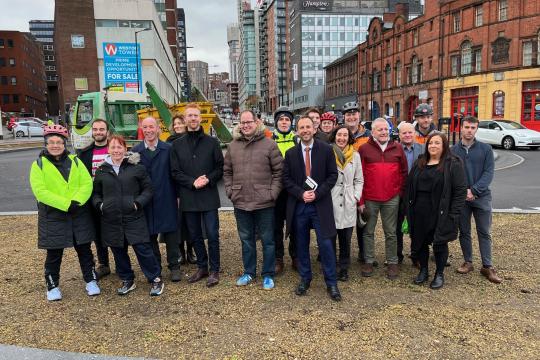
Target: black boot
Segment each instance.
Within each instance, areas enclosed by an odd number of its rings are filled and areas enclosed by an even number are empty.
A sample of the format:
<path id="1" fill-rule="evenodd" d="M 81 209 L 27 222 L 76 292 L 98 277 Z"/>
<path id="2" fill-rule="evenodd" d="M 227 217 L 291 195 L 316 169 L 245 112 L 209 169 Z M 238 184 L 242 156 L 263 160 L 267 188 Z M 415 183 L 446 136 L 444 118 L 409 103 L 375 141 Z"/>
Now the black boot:
<path id="1" fill-rule="evenodd" d="M 187 246 L 187 250 L 186 254 L 187 262 L 190 264 L 196 264 L 197 262 L 197 258 L 194 252 L 192 245 L 188 243 Z"/>
<path id="2" fill-rule="evenodd" d="M 183 241 L 180 245 L 179 259 L 179 263 L 182 265 L 183 265 L 187 264 L 186 253 L 184 246 L 184 245 Z"/>
<path id="3" fill-rule="evenodd" d="M 433 280 L 430 284 L 430 288 L 433 289 L 439 289 L 443 287 L 444 283 L 444 274 L 441 272 L 436 272 L 435 276 Z"/>
<path id="4" fill-rule="evenodd" d="M 414 281 L 415 284 L 420 285 L 427 281 L 427 280 L 429 276 L 428 268 L 426 266 L 425 268 L 421 268 L 420 271 Z"/>

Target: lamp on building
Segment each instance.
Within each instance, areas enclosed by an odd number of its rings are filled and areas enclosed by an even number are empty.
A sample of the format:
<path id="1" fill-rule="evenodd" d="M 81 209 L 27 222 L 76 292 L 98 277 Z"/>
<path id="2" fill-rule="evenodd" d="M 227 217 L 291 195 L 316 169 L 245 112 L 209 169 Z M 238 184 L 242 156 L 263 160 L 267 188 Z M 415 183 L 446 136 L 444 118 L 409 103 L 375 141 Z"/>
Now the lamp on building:
<path id="1" fill-rule="evenodd" d="M 145 28 L 134 32 L 136 33 L 135 34 L 135 39 L 136 59 L 136 68 L 137 80 L 138 84 L 137 85 L 138 93 L 140 93 L 140 87 L 139 68 L 139 59 L 138 42 L 137 37 L 138 33 L 152 30 L 151 28 Z"/>

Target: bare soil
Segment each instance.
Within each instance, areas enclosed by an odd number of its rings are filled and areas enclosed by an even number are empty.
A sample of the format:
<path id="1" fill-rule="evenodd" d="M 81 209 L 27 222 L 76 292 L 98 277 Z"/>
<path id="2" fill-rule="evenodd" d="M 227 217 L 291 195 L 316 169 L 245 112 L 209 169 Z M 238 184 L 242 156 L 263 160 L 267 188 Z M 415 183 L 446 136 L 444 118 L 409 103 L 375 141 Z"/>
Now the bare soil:
<path id="1" fill-rule="evenodd" d="M 165 293 L 157 298 L 149 297 L 149 288 L 133 256 L 138 288 L 124 298 L 114 294 L 120 282 L 114 273 L 101 281 L 102 294 L 91 299 L 86 294 L 75 252 L 71 248 L 65 252 L 61 276 L 62 301 L 53 303 L 46 302 L 43 274 L 44 251 L 36 248 L 37 217 L 0 217 L 0 343 L 78 352 L 171 359 L 183 358 L 232 359 L 298 358 L 429 359 L 495 358 L 538 359 L 540 352 L 540 215 L 494 215 L 493 252 L 498 273 L 505 278 L 501 285 L 490 284 L 479 272 L 478 248 L 475 243 L 475 271 L 467 275 L 456 274 L 455 270 L 462 262 L 458 241 L 450 244 L 452 266 L 447 269 L 445 287 L 437 292 L 411 283 L 417 271 L 407 261 L 402 265 L 399 280 L 385 280 L 383 266 L 379 266 L 374 277 L 362 279 L 356 259 L 356 240 L 353 234 L 353 261 L 348 282 L 339 284 L 343 297 L 341 304 L 328 299 L 314 248 L 312 254 L 315 277 L 307 296 L 299 298 L 293 292 L 298 279 L 288 260 L 285 273 L 277 277 L 274 291 L 261 290 L 261 281 L 245 288 L 238 288 L 233 284 L 242 270 L 240 245 L 232 213 L 221 213 L 221 239 L 222 271 L 220 285 L 208 290 L 204 283 L 190 284 L 184 279 L 179 283 L 171 283 L 165 270 Z M 384 262 L 384 241 L 378 227 L 377 242 L 377 257 L 380 264 Z M 187 275 L 195 270 L 194 265 L 182 268 Z"/>

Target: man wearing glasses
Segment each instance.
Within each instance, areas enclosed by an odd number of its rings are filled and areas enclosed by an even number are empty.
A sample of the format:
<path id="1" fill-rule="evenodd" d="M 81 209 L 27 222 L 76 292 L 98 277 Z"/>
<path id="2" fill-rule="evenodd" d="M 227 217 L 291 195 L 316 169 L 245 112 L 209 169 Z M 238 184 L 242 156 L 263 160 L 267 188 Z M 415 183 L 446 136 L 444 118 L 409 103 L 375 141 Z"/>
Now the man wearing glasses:
<path id="1" fill-rule="evenodd" d="M 237 279 L 236 286 L 247 286 L 256 279 L 257 253 L 255 228 L 262 241 L 263 255 L 262 275 L 263 279 L 262 287 L 266 290 L 274 289 L 275 259 L 274 226 L 274 207 L 281 190 L 282 163 L 283 159 L 276 142 L 265 136 L 265 127 L 252 111 L 246 110 L 240 114 L 240 123 L 233 131 L 233 141 L 229 144 L 224 163 L 224 180 L 226 193 L 233 203 L 238 232 L 242 245 L 242 257 L 244 268 L 244 274 Z"/>
<path id="2" fill-rule="evenodd" d="M 345 124 L 353 134 L 353 138 L 355 139 L 355 143 L 353 145 L 354 149 L 357 150 L 368 141 L 369 137 L 371 134 L 369 130 L 365 128 L 360 121 L 360 114 L 358 110 L 358 104 L 355 102 L 348 102 L 343 106 L 342 111 L 344 115 Z"/>

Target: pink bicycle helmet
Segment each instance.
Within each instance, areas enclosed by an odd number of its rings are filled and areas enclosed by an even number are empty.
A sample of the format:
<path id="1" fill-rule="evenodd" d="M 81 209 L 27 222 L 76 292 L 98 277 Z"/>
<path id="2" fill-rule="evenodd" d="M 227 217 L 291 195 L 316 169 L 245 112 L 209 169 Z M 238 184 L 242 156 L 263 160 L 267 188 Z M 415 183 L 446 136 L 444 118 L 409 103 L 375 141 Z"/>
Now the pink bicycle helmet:
<path id="1" fill-rule="evenodd" d="M 60 125 L 59 125 L 53 124 L 55 125 L 48 125 L 44 127 L 44 136 L 51 135 L 59 135 L 67 139 L 68 137 L 68 132 L 66 128 Z"/>
<path id="2" fill-rule="evenodd" d="M 336 116 L 333 114 L 329 112 L 325 112 L 325 113 L 321 115 L 320 121 L 333 121 L 335 124 L 336 120 Z"/>

